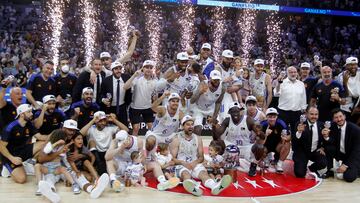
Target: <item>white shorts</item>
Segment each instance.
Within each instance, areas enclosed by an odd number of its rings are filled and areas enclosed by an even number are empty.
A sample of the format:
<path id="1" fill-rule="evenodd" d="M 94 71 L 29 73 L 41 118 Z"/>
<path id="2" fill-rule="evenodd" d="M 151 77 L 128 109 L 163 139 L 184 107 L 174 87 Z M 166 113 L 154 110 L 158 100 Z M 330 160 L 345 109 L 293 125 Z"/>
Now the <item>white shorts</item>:
<path id="1" fill-rule="evenodd" d="M 179 178 L 181 178 L 182 173 L 186 171 L 190 173 L 193 179 L 194 178 L 199 179 L 199 176 L 200 172 L 204 171 L 207 172 L 206 168 L 201 164 L 197 164 L 193 170 L 189 170 L 189 169 L 182 165 L 179 165 L 175 166 L 175 175 Z"/>
<path id="2" fill-rule="evenodd" d="M 207 118 L 209 116 L 213 116 L 214 110 L 208 111 L 204 111 L 196 107 L 194 109 L 194 116 L 193 114 L 194 122 L 194 126 L 203 126 L 203 118 Z"/>
<path id="3" fill-rule="evenodd" d="M 170 144 L 174 138 L 174 137 L 176 134 L 177 133 L 172 133 L 172 134 L 166 137 L 160 136 L 154 133 L 149 130 L 148 130 L 145 135 L 145 139 L 146 138 L 151 135 L 155 135 L 156 140 L 156 144 L 161 143 L 165 143 Z"/>
<path id="4" fill-rule="evenodd" d="M 126 168 L 132 163 L 127 161 L 121 160 L 115 157 L 114 160 L 115 166 L 117 170 L 116 171 L 116 175 L 120 176 L 124 176 L 125 174 Z"/>

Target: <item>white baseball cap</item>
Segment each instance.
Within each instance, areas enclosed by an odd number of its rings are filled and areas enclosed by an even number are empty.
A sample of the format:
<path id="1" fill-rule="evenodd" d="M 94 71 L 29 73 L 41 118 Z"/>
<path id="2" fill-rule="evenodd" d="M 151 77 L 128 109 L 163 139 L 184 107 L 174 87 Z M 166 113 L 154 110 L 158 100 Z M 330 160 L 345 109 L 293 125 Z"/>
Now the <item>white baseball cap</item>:
<path id="1" fill-rule="evenodd" d="M 129 136 L 127 132 L 125 130 L 121 130 L 117 132 L 115 136 L 115 139 L 119 141 L 124 141 Z"/>
<path id="2" fill-rule="evenodd" d="M 54 95 L 48 95 L 44 96 L 42 100 L 44 104 L 50 101 L 56 101 L 56 99 Z"/>
<path id="3" fill-rule="evenodd" d="M 251 96 L 247 96 L 245 100 L 245 104 L 250 101 L 258 102 L 257 101 L 257 100 L 255 96 L 249 95 Z"/>
<path id="4" fill-rule="evenodd" d="M 181 99 L 181 98 L 178 93 L 171 93 L 168 99 L 169 102 L 171 99 Z"/>
<path id="5" fill-rule="evenodd" d="M 244 109 L 243 105 L 242 105 L 237 102 L 232 102 L 229 107 L 229 111 L 230 109 L 235 107 L 240 109 L 240 110 Z"/>
<path id="6" fill-rule="evenodd" d="M 266 111 L 266 116 L 270 114 L 274 114 L 278 115 L 278 111 L 274 108 L 268 108 Z"/>
<path id="7" fill-rule="evenodd" d="M 84 89 L 83 87 L 82 94 L 83 94 L 87 92 L 93 92 L 93 89 L 89 87 L 85 87 Z"/>
<path id="8" fill-rule="evenodd" d="M 151 60 L 145 60 L 142 66 L 142 67 L 146 66 L 150 66 L 155 67 L 156 66 L 156 62 Z"/>
<path id="9" fill-rule="evenodd" d="M 254 65 L 264 65 L 265 63 L 266 62 L 262 59 L 257 59 L 254 61 Z"/>
<path id="10" fill-rule="evenodd" d="M 32 111 L 32 108 L 30 104 L 21 104 L 21 105 L 17 107 L 16 112 L 17 110 L 17 114 L 16 118 L 18 118 L 19 115 L 26 112 L 31 111 Z"/>
<path id="11" fill-rule="evenodd" d="M 190 115 L 186 115 L 182 118 L 181 123 L 183 125 L 188 121 L 194 121 L 193 117 L 190 116 Z"/>
<path id="12" fill-rule="evenodd" d="M 78 125 L 77 121 L 70 119 L 66 120 L 65 119 L 63 126 L 65 128 L 77 130 L 80 130 L 78 129 Z"/>
<path id="13" fill-rule="evenodd" d="M 111 70 L 117 67 L 119 67 L 123 68 L 123 64 L 119 62 L 116 61 L 112 63 L 110 68 Z"/>
<path id="14" fill-rule="evenodd" d="M 358 58 L 354 57 L 348 57 L 346 60 L 346 65 L 353 64 L 358 64 Z"/>
<path id="15" fill-rule="evenodd" d="M 201 49 L 205 49 L 203 48 L 207 49 L 210 49 L 211 51 L 211 45 L 208 43 L 204 43 L 203 45 L 202 43 Z"/>
<path id="16" fill-rule="evenodd" d="M 222 56 L 228 58 L 234 58 L 233 53 L 233 51 L 229 50 L 225 50 L 222 52 Z"/>
<path id="17" fill-rule="evenodd" d="M 106 118 L 106 115 L 104 111 L 98 111 L 94 113 L 94 117 L 96 117 L 100 120 L 99 121 Z"/>
<path id="18" fill-rule="evenodd" d="M 221 73 L 217 70 L 212 70 L 210 73 L 210 79 L 215 80 L 222 80 L 222 78 Z"/>
<path id="19" fill-rule="evenodd" d="M 302 63 L 301 63 L 300 67 L 303 68 L 310 68 L 310 64 L 306 62 Z"/>
<path id="20" fill-rule="evenodd" d="M 111 58 L 111 57 L 110 53 L 106 52 L 102 52 L 100 55 L 100 59 L 105 58 Z"/>
<path id="21" fill-rule="evenodd" d="M 185 52 L 181 52 L 177 54 L 177 60 L 181 60 L 181 61 L 185 60 L 189 60 L 189 57 L 187 53 Z"/>

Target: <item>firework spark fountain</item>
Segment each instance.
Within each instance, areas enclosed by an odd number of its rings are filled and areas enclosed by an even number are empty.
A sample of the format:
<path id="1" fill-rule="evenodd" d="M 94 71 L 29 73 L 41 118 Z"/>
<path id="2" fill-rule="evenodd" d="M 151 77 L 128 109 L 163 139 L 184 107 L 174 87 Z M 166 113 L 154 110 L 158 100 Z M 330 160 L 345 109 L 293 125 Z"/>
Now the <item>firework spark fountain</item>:
<path id="1" fill-rule="evenodd" d="M 266 20 L 267 26 L 267 37 L 268 35 L 267 42 L 269 47 L 270 67 L 271 72 L 274 72 L 276 68 L 278 68 L 279 63 L 281 54 L 280 53 L 282 49 L 281 46 L 281 35 L 280 37 L 281 31 L 281 21 L 277 14 L 277 12 L 271 12 L 269 16 L 268 16 Z"/>
<path id="2" fill-rule="evenodd" d="M 214 11 L 213 18 L 213 42 L 213 53 L 216 61 L 217 60 L 220 55 L 220 52 L 222 48 L 222 39 L 225 33 L 225 11 L 223 7 L 216 7 Z"/>
<path id="3" fill-rule="evenodd" d="M 257 12 L 256 10 L 248 9 L 244 9 L 242 14 L 239 18 L 237 23 L 240 29 L 240 32 L 242 37 L 241 46 L 243 51 L 243 55 L 242 56 L 244 59 L 243 63 L 246 67 L 248 65 L 251 57 L 250 52 L 254 45 L 253 42 L 255 34 L 256 26 L 256 20 Z M 248 0 L 247 3 L 250 3 L 254 0 Z"/>
<path id="4" fill-rule="evenodd" d="M 144 3 L 144 9 L 146 13 L 145 15 L 146 17 L 146 24 L 145 29 L 149 36 L 148 42 L 149 52 L 149 57 L 153 60 L 154 60 L 158 63 L 160 60 L 160 40 L 161 24 L 162 17 L 161 10 L 158 5 L 154 4 Z"/>
<path id="5" fill-rule="evenodd" d="M 117 28 L 117 32 L 114 36 L 115 45 L 116 45 L 119 51 L 118 56 L 120 57 L 126 52 L 127 48 L 127 44 L 129 39 L 129 34 L 128 36 L 130 25 L 130 17 L 129 4 L 130 0 L 117 0 L 119 1 L 115 2 L 113 8 L 115 16 L 115 27 Z"/>
<path id="6" fill-rule="evenodd" d="M 194 29 L 195 10 L 191 3 L 191 0 L 183 0 L 184 5 L 180 7 L 180 16 L 178 19 L 179 23 L 181 27 L 181 40 L 180 38 L 181 49 L 184 50 L 189 47 L 191 42 L 192 42 L 194 30 Z"/>
<path id="7" fill-rule="evenodd" d="M 96 8 L 91 0 L 81 0 L 80 3 L 80 8 L 84 8 L 81 11 L 81 17 L 83 22 L 82 26 L 84 31 L 84 35 L 85 53 L 85 59 L 86 65 L 90 65 L 89 64 L 93 58 L 95 49 L 96 35 L 97 23 L 96 18 L 97 20 L 98 13 Z"/>
<path id="8" fill-rule="evenodd" d="M 52 60 L 55 65 L 54 70 L 56 73 L 57 66 L 59 62 L 59 49 L 61 46 L 61 39 L 62 29 L 64 24 L 63 19 L 64 10 L 65 6 L 65 1 L 63 0 L 50 0 L 52 1 L 48 1 L 46 5 L 46 9 L 48 10 L 48 14 L 46 16 L 47 27 L 51 34 L 51 35 L 46 37 L 46 41 L 50 46 L 50 52 L 52 59 Z"/>

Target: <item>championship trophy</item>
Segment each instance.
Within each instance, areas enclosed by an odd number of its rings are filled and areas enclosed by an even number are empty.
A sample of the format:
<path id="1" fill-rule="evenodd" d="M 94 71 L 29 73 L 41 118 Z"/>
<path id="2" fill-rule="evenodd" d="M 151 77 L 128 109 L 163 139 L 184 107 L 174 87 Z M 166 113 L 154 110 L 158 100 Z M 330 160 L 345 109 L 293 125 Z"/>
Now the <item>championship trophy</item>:
<path id="1" fill-rule="evenodd" d="M 225 148 L 224 159 L 224 174 L 226 175 L 230 175 L 232 178 L 233 182 L 237 182 L 237 167 L 241 166 L 240 165 L 240 152 L 239 148 L 235 145 L 231 145 L 233 144 L 229 145 Z"/>

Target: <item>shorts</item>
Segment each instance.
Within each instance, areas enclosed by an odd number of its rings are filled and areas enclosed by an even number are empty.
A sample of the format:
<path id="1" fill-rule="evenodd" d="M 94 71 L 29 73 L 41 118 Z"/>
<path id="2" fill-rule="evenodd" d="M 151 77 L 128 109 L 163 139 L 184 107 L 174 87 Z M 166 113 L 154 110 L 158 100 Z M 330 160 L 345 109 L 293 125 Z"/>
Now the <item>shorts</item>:
<path id="1" fill-rule="evenodd" d="M 119 176 L 125 176 L 126 169 L 130 164 L 131 166 L 131 162 L 129 162 L 118 159 L 115 156 L 114 161 L 116 165 L 117 170 L 116 171 L 116 175 Z"/>
<path id="2" fill-rule="evenodd" d="M 143 121 L 146 123 L 151 123 L 153 122 L 155 117 L 154 118 L 154 113 L 151 108 L 145 109 L 134 109 L 130 107 L 129 112 L 129 117 L 132 124 L 137 124 Z M 141 118 L 142 116 L 142 120 Z"/>
<path id="3" fill-rule="evenodd" d="M 210 111 L 204 111 L 197 108 L 195 108 L 193 117 L 194 119 L 194 126 L 203 126 L 204 117 L 206 120 L 208 116 L 213 116 L 214 110 Z"/>
<path id="4" fill-rule="evenodd" d="M 47 162 L 42 165 L 47 168 L 48 172 L 48 174 L 54 174 L 57 168 L 61 167 L 61 163 L 59 162 Z"/>
<path id="5" fill-rule="evenodd" d="M 25 161 L 28 159 L 33 157 L 33 150 L 34 144 L 29 144 L 19 147 L 17 147 L 11 150 L 9 150 L 10 154 L 14 156 L 15 157 L 19 157 L 23 160 L 21 161 Z M 4 166 L 8 169 L 11 174 L 13 170 L 19 167 L 21 167 L 24 165 L 15 165 L 9 160 L 5 157 L 3 155 L 3 166 Z"/>
<path id="6" fill-rule="evenodd" d="M 199 179 L 199 176 L 200 172 L 205 171 L 207 171 L 205 167 L 201 164 L 197 164 L 193 170 L 189 170 L 189 169 L 182 165 L 179 165 L 175 166 L 175 173 L 176 177 L 181 178 L 181 174 L 186 171 L 190 173 L 192 177 L 192 178 Z"/>

